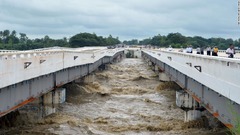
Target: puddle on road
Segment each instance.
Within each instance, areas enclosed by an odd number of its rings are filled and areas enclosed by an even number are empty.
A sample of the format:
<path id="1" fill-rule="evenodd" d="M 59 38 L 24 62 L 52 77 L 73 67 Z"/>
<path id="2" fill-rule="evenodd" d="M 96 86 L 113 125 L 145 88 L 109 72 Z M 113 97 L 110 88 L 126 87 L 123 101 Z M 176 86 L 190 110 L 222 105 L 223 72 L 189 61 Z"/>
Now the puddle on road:
<path id="1" fill-rule="evenodd" d="M 67 102 L 61 105 L 58 113 L 49 116 L 33 124 L 27 124 L 17 127 L 4 130 L 5 134 L 54 134 L 66 134 L 77 135 L 81 134 L 94 135 L 110 135 L 114 134 L 125 135 L 133 135 L 137 134 L 146 135 L 194 135 L 209 135 L 226 134 L 218 129 L 214 131 L 204 127 L 206 121 L 202 120 L 190 123 L 184 123 L 184 112 L 175 105 L 175 92 L 176 86 L 168 82 L 162 85 L 157 76 L 141 59 L 124 59 L 122 62 L 110 65 L 108 65 L 108 70 L 95 73 L 95 79 L 93 83 L 85 84 L 75 84 L 67 85 Z"/>

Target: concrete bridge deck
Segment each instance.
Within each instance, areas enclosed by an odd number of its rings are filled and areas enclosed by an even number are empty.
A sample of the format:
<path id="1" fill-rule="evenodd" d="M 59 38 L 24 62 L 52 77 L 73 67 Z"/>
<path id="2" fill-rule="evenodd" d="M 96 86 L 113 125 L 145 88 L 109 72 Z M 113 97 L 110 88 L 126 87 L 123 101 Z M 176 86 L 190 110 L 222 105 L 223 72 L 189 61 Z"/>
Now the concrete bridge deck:
<path id="1" fill-rule="evenodd" d="M 1 77 L 0 86 L 0 117 L 28 103 L 50 91 L 67 83 L 75 80 L 89 74 L 95 70 L 100 66 L 111 62 L 115 59 L 123 54 L 123 48 L 111 49 L 107 49 L 103 47 L 92 47 L 88 48 L 79 48 L 75 49 L 67 48 L 40 49 L 28 51 L 11 51 L 0 53 L 0 79 Z"/>
<path id="2" fill-rule="evenodd" d="M 143 57 L 147 58 L 154 65 L 160 68 L 160 71 L 163 71 L 169 75 L 171 80 L 177 82 L 183 89 L 186 92 L 198 102 L 202 106 L 205 108 L 221 121 L 228 127 L 234 127 L 238 126 L 240 113 L 240 97 L 239 99 L 240 91 L 240 82 L 239 78 L 240 74 L 240 60 L 222 57 L 207 56 L 203 55 L 182 53 L 180 52 L 169 51 L 153 50 L 143 49 Z M 192 108 L 187 107 L 191 110 Z M 196 106 L 191 106 L 194 108 Z"/>

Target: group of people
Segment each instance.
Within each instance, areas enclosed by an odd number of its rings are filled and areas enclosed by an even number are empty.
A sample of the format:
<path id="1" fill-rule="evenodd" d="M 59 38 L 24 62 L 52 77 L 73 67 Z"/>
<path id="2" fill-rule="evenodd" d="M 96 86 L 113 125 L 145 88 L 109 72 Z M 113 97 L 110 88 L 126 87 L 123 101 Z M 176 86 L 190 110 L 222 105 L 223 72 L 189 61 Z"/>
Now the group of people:
<path id="1" fill-rule="evenodd" d="M 209 55 L 210 57 L 210 55 L 214 56 L 218 56 L 218 47 L 216 47 L 216 46 L 212 48 L 208 46 L 206 49 L 207 55 Z M 202 46 L 201 48 L 199 47 L 197 49 L 196 48 L 197 54 L 201 54 L 204 55 L 204 49 Z"/>
<path id="2" fill-rule="evenodd" d="M 206 49 L 207 55 L 218 56 L 218 47 L 216 46 L 212 48 L 208 46 Z M 228 54 L 228 58 L 234 58 L 235 51 L 234 49 L 234 45 L 232 44 L 230 44 L 228 49 L 226 50 L 226 54 Z M 204 54 L 204 49 L 206 48 L 198 46 L 196 49 L 196 53 L 199 54 L 205 55 Z M 191 45 L 186 48 L 186 53 L 193 53 L 193 49 Z"/>

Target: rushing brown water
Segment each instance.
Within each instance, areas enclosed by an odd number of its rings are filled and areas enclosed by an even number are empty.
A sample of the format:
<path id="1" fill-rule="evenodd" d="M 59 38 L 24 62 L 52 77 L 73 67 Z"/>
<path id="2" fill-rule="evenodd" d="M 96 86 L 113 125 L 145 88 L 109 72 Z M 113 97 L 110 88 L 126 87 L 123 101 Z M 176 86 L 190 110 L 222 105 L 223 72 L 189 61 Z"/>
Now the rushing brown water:
<path id="1" fill-rule="evenodd" d="M 49 116 L 39 121 L 30 121 L 30 116 L 25 116 L 24 122 L 14 128 L 2 130 L 2 134 L 21 134 L 25 135 L 36 134 L 40 135 L 44 134 L 77 135 L 110 135 L 114 134 L 123 135 L 134 135 L 136 134 L 145 135 L 206 135 L 225 134 L 221 131 L 217 130 L 217 131 L 204 128 L 205 122 L 203 119 L 195 122 L 183 123 L 184 115 L 182 110 L 175 106 L 175 93 L 174 89 L 180 89 L 174 83 L 160 83 L 156 74 L 140 59 L 124 59 L 122 62 L 108 66 L 108 70 L 104 71 L 99 71 L 95 73 L 95 79 L 93 83 L 83 84 L 75 84 L 67 85 L 67 102 L 60 106 L 58 113 Z"/>

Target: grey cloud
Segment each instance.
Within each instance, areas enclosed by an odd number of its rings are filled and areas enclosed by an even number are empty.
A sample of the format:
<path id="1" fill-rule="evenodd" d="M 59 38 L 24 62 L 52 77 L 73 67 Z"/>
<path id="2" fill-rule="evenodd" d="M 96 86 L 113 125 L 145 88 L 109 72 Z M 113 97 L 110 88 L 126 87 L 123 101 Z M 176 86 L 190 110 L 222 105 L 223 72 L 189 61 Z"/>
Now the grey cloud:
<path id="1" fill-rule="evenodd" d="M 239 38 L 240 33 L 239 28 L 237 25 L 237 1 L 215 0 L 170 0 L 105 0 L 92 0 L 90 1 L 84 0 L 7 0 L 0 0 L 0 30 L 7 29 L 15 30 L 18 32 L 24 32 L 31 37 L 43 37 L 45 34 L 55 38 L 61 38 L 64 36 L 68 37 L 80 32 L 87 32 L 100 34 L 104 36 L 111 34 L 114 36 L 118 36 L 122 39 L 140 38 L 149 37 L 158 34 L 167 34 L 171 32 L 179 32 L 185 35 L 198 35 L 208 37 L 222 36 L 228 38 Z"/>

